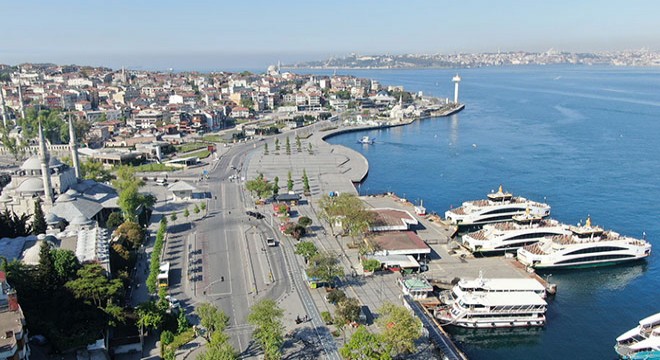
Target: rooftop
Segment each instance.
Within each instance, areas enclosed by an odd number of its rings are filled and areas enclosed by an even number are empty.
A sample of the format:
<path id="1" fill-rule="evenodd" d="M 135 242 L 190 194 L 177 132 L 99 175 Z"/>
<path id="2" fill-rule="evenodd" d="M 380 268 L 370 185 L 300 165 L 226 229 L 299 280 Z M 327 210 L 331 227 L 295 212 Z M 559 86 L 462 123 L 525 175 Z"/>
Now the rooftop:
<path id="1" fill-rule="evenodd" d="M 371 242 L 377 245 L 380 250 L 387 251 L 412 251 L 416 253 L 430 253 L 431 251 L 427 244 L 415 233 L 411 231 L 390 231 L 386 232 L 378 233 L 369 239 Z"/>

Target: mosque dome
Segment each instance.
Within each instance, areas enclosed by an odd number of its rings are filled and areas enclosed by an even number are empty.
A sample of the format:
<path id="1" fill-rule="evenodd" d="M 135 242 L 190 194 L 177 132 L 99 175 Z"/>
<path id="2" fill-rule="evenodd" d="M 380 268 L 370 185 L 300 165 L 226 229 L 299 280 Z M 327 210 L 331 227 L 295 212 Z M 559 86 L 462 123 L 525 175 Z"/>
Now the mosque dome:
<path id="1" fill-rule="evenodd" d="M 23 193 L 27 192 L 28 193 L 32 193 L 43 192 L 44 188 L 42 179 L 38 178 L 29 178 L 24 181 L 18 186 L 17 191 Z"/>
<path id="2" fill-rule="evenodd" d="M 39 155 L 33 155 L 26 160 L 20 167 L 23 170 L 41 170 L 41 164 L 40 160 Z M 54 157 L 50 157 L 49 164 L 49 168 L 53 168 L 58 167 L 64 165 L 58 158 Z"/>
<path id="3" fill-rule="evenodd" d="M 53 213 L 49 213 L 46 217 L 45 219 L 47 224 L 49 225 L 53 225 L 58 223 L 64 220 Z"/>
<path id="4" fill-rule="evenodd" d="M 40 160 L 38 155 L 34 155 L 32 156 L 31 156 L 22 164 L 20 168 L 23 170 L 39 170 L 41 169 Z"/>
<path id="5" fill-rule="evenodd" d="M 88 219 L 82 215 L 77 215 L 79 216 L 74 217 L 71 222 L 72 225 L 86 225 L 91 223 L 92 221 Z"/>

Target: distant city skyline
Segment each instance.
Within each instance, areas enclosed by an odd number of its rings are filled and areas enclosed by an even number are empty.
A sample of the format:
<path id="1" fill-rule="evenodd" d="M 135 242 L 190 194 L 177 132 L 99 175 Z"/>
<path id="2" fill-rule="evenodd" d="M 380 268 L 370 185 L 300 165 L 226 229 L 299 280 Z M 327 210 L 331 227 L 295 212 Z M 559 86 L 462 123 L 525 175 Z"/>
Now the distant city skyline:
<path id="1" fill-rule="evenodd" d="M 660 50 L 660 28 L 656 26 L 656 14 L 660 12 L 660 3 L 648 0 L 623 3 L 609 0 L 573 2 L 564 0 L 549 2 L 498 1 L 436 2 L 417 0 L 402 2 L 364 0 L 359 2 L 271 1 L 222 2 L 200 1 L 177 2 L 169 0 L 154 2 L 127 1 L 97 2 L 66 0 L 51 3 L 32 0 L 17 2 L 3 1 L 3 38 L 0 42 L 0 63 L 12 64 L 31 62 L 71 63 L 135 68 L 188 70 L 262 67 L 280 60 L 285 63 L 324 59 L 330 56 L 343 56 L 349 53 L 369 54 L 438 53 L 444 54 L 507 51 L 544 51 L 552 48 L 560 51 L 583 52 L 612 51 L 643 48 Z"/>

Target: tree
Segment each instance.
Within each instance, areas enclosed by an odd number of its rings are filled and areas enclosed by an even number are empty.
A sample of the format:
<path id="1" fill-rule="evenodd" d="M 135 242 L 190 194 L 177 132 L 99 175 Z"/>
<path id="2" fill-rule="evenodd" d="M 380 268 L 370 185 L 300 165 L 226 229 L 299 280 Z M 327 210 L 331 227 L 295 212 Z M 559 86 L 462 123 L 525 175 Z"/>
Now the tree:
<path id="1" fill-rule="evenodd" d="M 302 241 L 298 243 L 297 243 L 295 247 L 295 254 L 301 255 L 305 259 L 305 263 L 306 262 L 313 257 L 318 254 L 318 250 L 316 246 L 313 242 L 307 241 Z"/>
<path id="2" fill-rule="evenodd" d="M 152 208 L 156 202 L 155 196 L 151 194 L 143 194 L 139 193 L 139 188 L 144 185 L 145 182 L 135 176 L 134 169 L 128 166 L 121 166 L 117 172 L 117 179 L 113 181 L 113 185 L 119 193 L 118 204 L 122 211 L 126 220 L 133 221 L 137 221 L 137 216 L 140 210 L 146 208 Z"/>
<path id="3" fill-rule="evenodd" d="M 194 214 L 197 214 L 195 215 L 199 214 L 200 210 L 199 206 L 196 203 L 193 209 Z"/>
<path id="4" fill-rule="evenodd" d="M 280 150 L 279 138 L 276 138 L 275 141 L 275 150 L 278 151 Z"/>
<path id="5" fill-rule="evenodd" d="M 273 182 L 272 189 L 273 195 L 278 195 L 279 191 L 279 177 L 277 176 L 275 176 L 274 180 L 273 178 Z"/>
<path id="6" fill-rule="evenodd" d="M 201 202 L 203 203 L 200 203 L 200 209 L 203 211 L 205 211 L 207 207 L 205 202 Z"/>
<path id="7" fill-rule="evenodd" d="M 308 144 L 308 151 L 310 155 L 313 154 L 313 147 L 311 142 L 309 143 Z"/>
<path id="8" fill-rule="evenodd" d="M 187 330 L 190 326 L 190 324 L 186 316 L 186 315 L 185 311 L 181 310 L 180 309 L 177 319 L 177 333 L 182 333 Z"/>
<path id="9" fill-rule="evenodd" d="M 120 213 L 122 212 L 113 212 L 108 216 L 108 221 L 107 219 L 106 224 L 107 228 L 111 229 L 116 228 L 125 222 L 122 214 Z"/>
<path id="10" fill-rule="evenodd" d="M 34 204 L 34 210 L 32 226 L 32 232 L 34 235 L 45 234 L 46 230 L 47 230 L 47 226 L 43 210 L 41 205 L 41 201 L 38 197 Z"/>
<path id="11" fill-rule="evenodd" d="M 144 241 L 145 237 L 145 233 L 143 228 L 137 223 L 132 221 L 124 221 L 115 231 L 115 235 L 119 237 L 120 243 L 127 245 L 127 248 L 131 248 L 135 249 L 139 248 Z"/>
<path id="12" fill-rule="evenodd" d="M 349 342 L 344 345 L 340 350 L 340 354 L 344 359 L 353 360 L 389 360 L 392 358 L 386 348 L 381 338 L 377 335 L 370 332 L 363 326 L 359 326 L 352 336 Z"/>
<path id="13" fill-rule="evenodd" d="M 281 358 L 281 347 L 283 343 L 284 328 L 282 324 L 282 320 L 284 313 L 282 309 L 278 307 L 275 301 L 271 299 L 262 299 L 253 305 L 248 316 L 248 323 L 255 325 L 253 336 L 264 352 L 266 360 L 273 360 Z"/>
<path id="14" fill-rule="evenodd" d="M 337 306 L 335 314 L 337 319 L 345 324 L 355 322 L 359 320 L 359 317 L 361 308 L 360 304 L 358 300 L 354 298 L 350 298 L 346 297 L 340 301 Z"/>
<path id="15" fill-rule="evenodd" d="M 313 222 L 312 219 L 306 216 L 303 216 L 299 218 L 298 223 L 299 224 L 304 227 L 306 228 L 310 226 L 312 223 Z"/>
<path id="16" fill-rule="evenodd" d="M 266 144 L 268 143 L 264 144 L 264 155 L 268 155 L 269 153 L 268 148 L 268 144 Z"/>
<path id="17" fill-rule="evenodd" d="M 7 209 L 2 213 L 0 213 L 0 233 L 4 237 L 12 238 L 28 236 L 31 232 L 31 225 L 27 222 L 29 222 L 31 216 L 27 214 L 23 214 L 19 217 L 15 212 L 11 212 Z"/>
<path id="18" fill-rule="evenodd" d="M 332 304 L 338 304 L 346 298 L 346 295 L 344 291 L 337 289 L 333 289 L 327 296 L 327 300 Z"/>
<path id="19" fill-rule="evenodd" d="M 186 209 L 184 209 L 183 215 L 186 219 L 186 222 L 188 218 L 190 215 L 190 213 L 187 207 Z"/>
<path id="20" fill-rule="evenodd" d="M 155 301 L 148 301 L 143 303 L 139 304 L 136 310 L 138 317 L 137 321 L 137 325 L 140 329 L 141 333 L 146 329 L 157 329 L 161 327 L 164 321 L 165 316 L 163 312 L 158 307 Z"/>
<path id="21" fill-rule="evenodd" d="M 422 334 L 422 324 L 420 320 L 404 307 L 385 302 L 378 311 L 379 315 L 377 322 L 378 326 L 381 328 L 383 341 L 390 350 L 393 356 L 408 354 L 415 351 L 415 342 Z"/>
<path id="22" fill-rule="evenodd" d="M 309 179 L 306 172 L 306 169 L 303 169 L 303 174 L 302 178 L 303 184 L 303 191 L 306 195 L 311 193 L 309 182 Z"/>
<path id="23" fill-rule="evenodd" d="M 290 155 L 291 153 L 291 146 L 289 137 L 287 136 L 286 138 L 285 147 L 287 155 Z"/>
<path id="24" fill-rule="evenodd" d="M 328 222 L 334 235 L 334 224 L 341 220 L 342 231 L 350 236 L 354 239 L 363 235 L 369 230 L 370 224 L 374 223 L 375 219 L 375 213 L 365 210 L 364 203 L 355 195 L 347 193 L 342 193 L 334 198 L 327 195 L 323 195 L 319 202 L 321 210 L 319 216 Z"/>
<path id="25" fill-rule="evenodd" d="M 361 262 L 364 270 L 370 272 L 372 272 L 380 269 L 382 265 L 380 261 L 375 259 L 367 259 Z"/>
<path id="26" fill-rule="evenodd" d="M 250 98 L 243 98 L 245 99 L 241 99 L 240 102 L 241 106 L 242 106 L 251 110 L 252 110 L 254 105 L 254 101 Z"/>
<path id="27" fill-rule="evenodd" d="M 328 253 L 320 253 L 310 258 L 309 265 L 307 271 L 307 275 L 311 278 L 316 278 L 325 283 L 330 284 L 334 283 L 334 277 L 343 276 L 344 272 L 339 263 L 339 259 L 335 255 Z"/>
<path id="28" fill-rule="evenodd" d="M 80 167 L 83 178 L 93 180 L 100 182 L 106 182 L 111 180 L 112 176 L 109 171 L 105 169 L 103 164 L 99 161 L 90 158 L 85 161 L 80 163 Z"/>
<path id="29" fill-rule="evenodd" d="M 196 360 L 233 360 L 238 359 L 238 355 L 232 345 L 225 341 L 218 344 L 215 343 L 211 343 L 206 346 L 206 351 L 201 354 L 197 356 Z"/>
<path id="30" fill-rule="evenodd" d="M 175 221 L 176 223 L 177 217 L 176 213 L 172 213 L 170 216 L 170 220 L 174 223 Z"/>
<path id="31" fill-rule="evenodd" d="M 296 141 L 297 151 L 300 152 L 302 151 L 302 146 L 301 141 L 299 136 L 296 136 Z"/>
<path id="32" fill-rule="evenodd" d="M 106 276 L 102 267 L 97 264 L 91 263 L 85 265 L 77 271 L 77 278 L 66 283 L 65 286 L 73 293 L 76 298 L 82 299 L 100 308 L 104 306 L 108 300 L 117 297 L 121 294 L 122 286 L 121 282 L 117 279 L 111 280 Z"/>
<path id="33" fill-rule="evenodd" d="M 70 250 L 62 249 L 53 249 L 50 250 L 53 261 L 53 267 L 57 276 L 60 281 L 60 283 L 64 283 L 75 278 L 77 274 L 77 271 L 82 267 L 74 252 Z"/>
<path id="34" fill-rule="evenodd" d="M 303 226 L 299 224 L 295 224 L 295 225 L 290 226 L 286 229 L 285 233 L 291 235 L 294 239 L 299 240 L 306 234 L 306 228 Z"/>
<path id="35" fill-rule="evenodd" d="M 265 198 L 271 196 L 273 192 L 273 188 L 271 184 L 264 178 L 263 174 L 260 173 L 255 179 L 246 182 L 246 189 L 252 193 L 254 193 L 260 198 Z"/>
<path id="36" fill-rule="evenodd" d="M 171 331 L 167 330 L 164 330 L 161 334 L 160 340 L 163 345 L 166 346 L 170 344 L 174 341 L 174 335 Z"/>
<path id="37" fill-rule="evenodd" d="M 294 184 L 292 177 L 292 172 L 290 171 L 288 171 L 287 188 L 288 191 L 291 192 L 293 190 Z"/>
<path id="38" fill-rule="evenodd" d="M 83 266 L 77 272 L 77 278 L 66 283 L 65 287 L 71 291 L 76 298 L 94 306 L 105 313 L 109 324 L 114 326 L 118 323 L 123 321 L 123 311 L 115 304 L 122 295 L 123 285 L 119 279 L 110 279 L 106 276 L 102 267 L 97 264 L 91 263 Z"/>
<path id="39" fill-rule="evenodd" d="M 205 336 L 206 340 L 210 342 L 212 335 L 216 332 L 223 332 L 229 324 L 229 317 L 222 311 L 218 309 L 213 305 L 209 303 L 202 303 L 196 310 L 197 313 L 200 319 L 200 323 L 207 331 Z"/>

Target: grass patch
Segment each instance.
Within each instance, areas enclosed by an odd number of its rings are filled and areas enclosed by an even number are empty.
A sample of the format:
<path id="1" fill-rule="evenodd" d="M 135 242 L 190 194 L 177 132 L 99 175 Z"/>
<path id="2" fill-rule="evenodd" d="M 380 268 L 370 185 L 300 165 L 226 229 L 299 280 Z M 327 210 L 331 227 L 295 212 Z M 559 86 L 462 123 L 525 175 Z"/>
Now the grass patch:
<path id="1" fill-rule="evenodd" d="M 194 142 L 192 143 L 187 143 L 175 146 L 177 152 L 183 152 L 183 153 L 197 150 L 205 148 L 210 144 L 199 142 Z"/>
<path id="2" fill-rule="evenodd" d="M 173 171 L 177 169 L 175 168 L 164 164 L 156 163 L 151 163 L 147 164 L 144 164 L 134 167 L 135 171 L 140 172 L 150 172 L 169 171 Z"/>
<path id="3" fill-rule="evenodd" d="M 175 351 L 179 348 L 191 341 L 195 339 L 195 334 L 193 328 L 190 328 L 177 335 L 176 334 L 172 343 L 166 346 L 165 350 Z"/>
<path id="4" fill-rule="evenodd" d="M 210 156 L 211 152 L 206 149 L 207 150 L 204 150 L 188 154 L 186 154 L 186 157 L 197 157 L 201 159 L 206 158 Z"/>
<path id="5" fill-rule="evenodd" d="M 209 142 L 226 142 L 226 139 L 225 139 L 219 135 L 206 135 L 202 137 L 203 140 Z"/>

